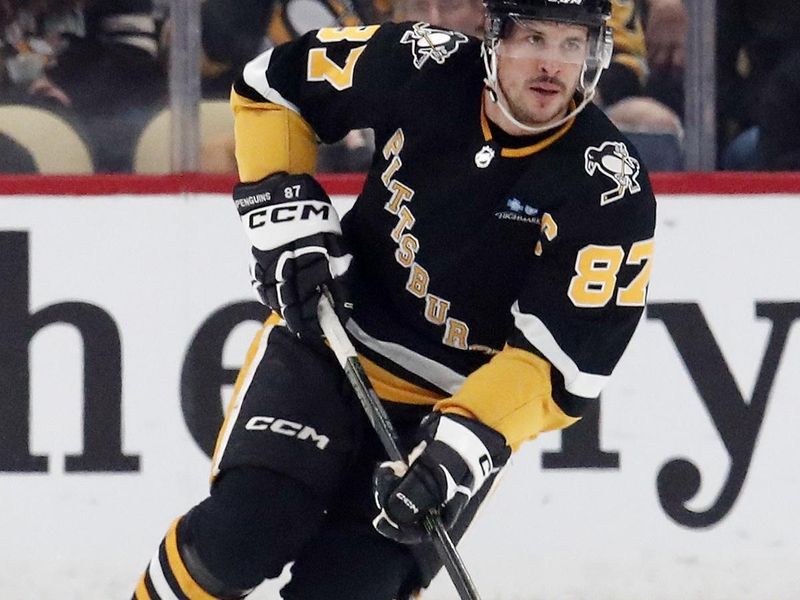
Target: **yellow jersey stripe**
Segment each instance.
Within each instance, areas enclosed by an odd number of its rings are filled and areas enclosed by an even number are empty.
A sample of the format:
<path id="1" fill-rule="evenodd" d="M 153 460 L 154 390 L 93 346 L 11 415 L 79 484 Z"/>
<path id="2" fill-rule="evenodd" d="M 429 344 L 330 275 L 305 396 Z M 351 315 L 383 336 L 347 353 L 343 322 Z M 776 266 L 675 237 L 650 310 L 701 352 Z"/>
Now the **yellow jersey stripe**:
<path id="1" fill-rule="evenodd" d="M 362 355 L 358 355 L 363 367 L 378 396 L 383 400 L 418 405 L 432 405 L 446 397 L 442 395 L 418 386 L 399 377 L 386 370 Z"/>
<path id="2" fill-rule="evenodd" d="M 552 145 L 567 133 L 575 121 L 575 117 L 572 117 L 566 122 L 555 132 L 547 138 L 537 143 L 527 147 L 517 149 L 505 148 L 501 149 L 501 156 L 511 158 L 515 158 L 529 156 L 542 150 Z"/>
<path id="3" fill-rule="evenodd" d="M 554 133 L 540 141 L 532 145 L 520 148 L 502 148 L 500 153 L 502 157 L 511 158 L 520 158 L 532 155 L 550 146 L 557 141 L 567 133 L 575 122 L 574 116 L 560 126 Z M 484 105 L 482 101 L 481 106 L 480 117 L 481 127 L 485 141 L 492 142 L 493 138 L 486 115 Z M 575 101 L 571 99 L 569 109 L 573 111 L 576 107 Z"/>

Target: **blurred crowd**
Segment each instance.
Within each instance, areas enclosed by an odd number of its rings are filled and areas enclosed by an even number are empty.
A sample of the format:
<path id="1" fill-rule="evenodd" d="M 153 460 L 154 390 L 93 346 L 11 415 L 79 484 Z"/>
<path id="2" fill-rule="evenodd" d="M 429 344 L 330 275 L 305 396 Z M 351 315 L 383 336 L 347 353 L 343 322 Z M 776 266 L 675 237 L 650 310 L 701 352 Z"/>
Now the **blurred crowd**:
<path id="1" fill-rule="evenodd" d="M 0 39 L 0 103 L 7 105 L 23 105 L 46 111 L 70 124 L 88 147 L 95 172 L 130 172 L 133 146 L 144 124 L 167 102 L 167 77 L 159 53 L 159 26 L 151 0 L 0 0 L 0 20 L 2 35 Z M 5 124 L 0 122 L 0 132 L 5 132 Z M 5 121 L 11 113 L 5 112 Z"/>
<path id="2" fill-rule="evenodd" d="M 717 0 L 718 19 L 717 48 L 717 108 L 721 154 L 720 167 L 733 170 L 800 170 L 800 121 L 793 116 L 800 104 L 800 4 L 795 0 L 765 0 L 756 4 L 739 0 Z"/>
<path id="3" fill-rule="evenodd" d="M 43 172 L 40 153 L 54 150 L 45 135 L 38 149 L 22 123 L 41 117 L 45 129 L 54 118 L 67 125 L 87 150 L 90 172 L 139 172 L 137 157 L 147 130 L 168 107 L 168 53 L 171 27 L 167 0 L 0 0 L 0 172 Z M 800 101 L 800 7 L 794 0 L 765 0 L 755 7 L 740 0 L 717 0 L 718 167 L 733 170 L 800 170 L 800 121 L 790 116 Z M 685 0 L 612 0 L 615 50 L 612 65 L 601 80 L 596 100 L 612 120 L 635 141 L 652 170 L 682 170 L 681 149 L 686 43 L 689 20 Z M 424 21 L 479 37 L 483 28 L 482 0 L 206 0 L 201 3 L 202 45 L 202 94 L 204 104 L 224 104 L 236 73 L 257 53 L 319 27 L 370 24 L 386 21 Z M 361 171 L 367 167 L 372 148 L 371 133 L 364 130 L 320 151 L 320 171 Z M 234 172 L 232 140 L 223 126 L 224 135 L 202 135 L 201 166 L 208 172 Z"/>

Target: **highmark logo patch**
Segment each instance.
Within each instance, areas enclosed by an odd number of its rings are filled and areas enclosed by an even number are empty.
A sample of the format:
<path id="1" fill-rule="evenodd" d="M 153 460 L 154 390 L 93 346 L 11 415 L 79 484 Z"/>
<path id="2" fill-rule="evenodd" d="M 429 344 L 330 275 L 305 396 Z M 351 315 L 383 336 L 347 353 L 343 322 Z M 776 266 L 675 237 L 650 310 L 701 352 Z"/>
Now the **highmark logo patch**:
<path id="1" fill-rule="evenodd" d="M 495 217 L 501 220 L 508 220 L 529 223 L 539 225 L 541 221 L 539 214 L 539 209 L 523 202 L 519 199 L 515 197 L 508 198 L 503 209 L 495 213 Z"/>

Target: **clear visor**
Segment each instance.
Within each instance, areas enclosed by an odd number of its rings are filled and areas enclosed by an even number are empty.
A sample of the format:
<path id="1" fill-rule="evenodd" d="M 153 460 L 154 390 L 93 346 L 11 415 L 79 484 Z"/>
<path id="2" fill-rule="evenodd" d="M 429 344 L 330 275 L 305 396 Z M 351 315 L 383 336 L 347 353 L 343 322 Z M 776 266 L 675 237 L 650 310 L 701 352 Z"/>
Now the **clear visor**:
<path id="1" fill-rule="evenodd" d="M 496 52 L 498 56 L 522 59 L 531 59 L 575 65 L 583 65 L 596 51 L 596 35 L 591 35 L 587 26 L 562 23 L 552 21 L 525 19 L 515 15 L 510 15 L 498 44 Z"/>

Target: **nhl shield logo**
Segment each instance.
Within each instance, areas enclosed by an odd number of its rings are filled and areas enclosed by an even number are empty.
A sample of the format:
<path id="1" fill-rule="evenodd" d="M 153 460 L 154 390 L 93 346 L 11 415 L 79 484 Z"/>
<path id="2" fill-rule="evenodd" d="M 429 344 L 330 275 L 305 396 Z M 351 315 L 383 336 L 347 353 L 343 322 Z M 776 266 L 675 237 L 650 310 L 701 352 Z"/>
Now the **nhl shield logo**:
<path id="1" fill-rule="evenodd" d="M 413 25 L 412 29 L 405 32 L 400 42 L 404 44 L 410 44 L 414 60 L 414 64 L 417 69 L 421 69 L 430 58 L 438 64 L 443 64 L 447 58 L 456 52 L 460 45 L 467 43 L 468 37 L 461 33 L 433 27 L 426 23 L 419 22 Z"/>
<path id="2" fill-rule="evenodd" d="M 638 193 L 641 187 L 637 180 L 640 172 L 639 160 L 631 157 L 625 143 L 608 141 L 597 147 L 589 147 L 585 152 L 585 170 L 592 177 L 597 170 L 612 180 L 615 184 L 615 188 L 603 193 L 601 197 L 601 206 L 608 204 L 623 198 L 626 192 L 633 194 Z"/>
<path id="3" fill-rule="evenodd" d="M 487 168 L 490 164 L 495 156 L 495 150 L 491 146 L 487 144 L 482 147 L 475 155 L 474 159 L 475 163 L 478 168 L 483 169 Z"/>

